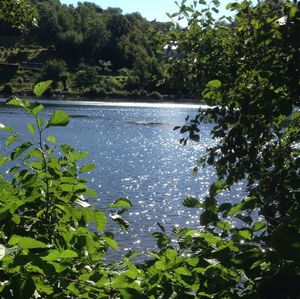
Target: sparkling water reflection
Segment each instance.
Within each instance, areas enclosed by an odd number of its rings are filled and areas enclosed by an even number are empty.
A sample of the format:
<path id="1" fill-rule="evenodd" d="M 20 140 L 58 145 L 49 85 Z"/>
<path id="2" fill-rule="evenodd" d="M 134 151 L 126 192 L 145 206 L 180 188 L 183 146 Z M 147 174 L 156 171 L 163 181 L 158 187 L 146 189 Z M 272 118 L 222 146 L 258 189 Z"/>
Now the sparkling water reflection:
<path id="1" fill-rule="evenodd" d="M 125 218 L 130 224 L 128 231 L 122 231 L 111 223 L 108 228 L 114 231 L 122 252 L 128 250 L 132 246 L 143 251 L 154 248 L 155 241 L 150 235 L 158 229 L 156 222 L 161 222 L 169 233 L 174 226 L 198 226 L 200 210 L 188 209 L 182 206 L 182 200 L 189 196 L 194 196 L 201 199 L 206 195 L 209 185 L 214 178 L 214 171 L 210 168 L 203 169 L 197 176 L 192 176 L 192 170 L 198 157 L 205 152 L 205 148 L 214 144 L 209 135 L 211 124 L 204 124 L 200 129 L 201 138 L 199 143 L 190 142 L 184 147 L 179 143 L 180 135 L 178 131 L 173 131 L 173 126 L 184 124 L 184 120 L 187 115 L 194 116 L 197 112 L 197 106 L 181 105 L 141 104 L 129 105 L 122 103 L 108 105 L 91 103 L 79 103 L 71 102 L 64 104 L 57 102 L 47 101 L 48 105 L 43 113 L 43 117 L 47 117 L 58 107 L 71 115 L 70 125 L 62 129 L 49 129 L 49 135 L 55 135 L 59 143 L 67 143 L 82 151 L 87 151 L 91 154 L 86 162 L 96 164 L 96 170 L 86 175 L 92 187 L 97 191 L 98 195 L 97 199 L 89 199 L 92 205 L 109 213 L 108 205 L 118 198 L 127 197 L 133 202 L 133 206 Z M 14 127 L 19 131 L 23 131 L 30 118 L 18 109 L 3 107 L 0 111 L 0 122 Z M 1 136 L 1 142 L 5 137 Z"/>

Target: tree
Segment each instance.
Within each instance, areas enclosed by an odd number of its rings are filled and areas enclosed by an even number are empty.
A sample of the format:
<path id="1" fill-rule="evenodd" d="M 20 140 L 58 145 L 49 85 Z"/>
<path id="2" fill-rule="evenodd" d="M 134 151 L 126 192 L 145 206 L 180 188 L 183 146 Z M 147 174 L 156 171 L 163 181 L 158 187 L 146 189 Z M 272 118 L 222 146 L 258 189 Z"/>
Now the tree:
<path id="1" fill-rule="evenodd" d="M 64 86 L 66 86 L 66 82 L 65 82 L 67 77 L 66 75 L 67 71 L 67 67 L 65 61 L 61 60 L 54 59 L 52 60 L 47 61 L 43 68 L 41 78 L 43 80 L 48 79 L 53 80 L 54 84 L 54 87 L 58 87 L 57 86 L 58 81 L 64 81 Z"/>
<path id="2" fill-rule="evenodd" d="M 66 60 L 67 61 L 69 65 L 77 65 L 80 60 L 82 57 L 84 52 L 83 51 L 84 40 L 82 34 L 75 31 L 68 31 L 60 34 L 55 48 L 59 56 Z"/>
<path id="3" fill-rule="evenodd" d="M 215 167 L 218 180 L 211 185 L 209 193 L 202 202 L 195 199 L 185 199 L 184 204 L 191 207 L 200 207 L 204 209 L 199 220 L 205 232 L 194 232 L 194 238 L 189 230 L 179 232 L 179 236 L 184 238 L 180 246 L 189 248 L 199 260 L 197 266 L 204 268 L 199 285 L 208 285 L 200 290 L 213 298 L 298 298 L 300 293 L 299 289 L 300 273 L 298 249 L 300 245 L 299 222 L 299 211 L 300 153 L 299 149 L 300 133 L 300 115 L 297 109 L 299 102 L 299 67 L 299 36 L 299 7 L 295 2 L 287 1 L 283 4 L 283 10 L 278 13 L 278 7 L 269 2 L 263 2 L 253 7 L 249 1 L 230 4 L 229 8 L 237 11 L 235 21 L 219 39 L 222 45 L 228 43 L 224 39 L 227 34 L 232 35 L 233 41 L 229 49 L 219 55 L 219 64 L 215 64 L 215 58 L 209 57 L 200 71 L 207 69 L 215 70 L 217 75 L 202 88 L 201 98 L 214 106 L 206 111 L 202 111 L 194 118 L 181 128 L 181 132 L 188 132 L 190 139 L 198 141 L 201 136 L 199 126 L 202 122 L 209 121 L 213 122 L 212 136 L 216 141 L 216 145 L 207 149 L 207 155 L 201 159 L 201 165 L 211 165 Z M 245 194 L 238 193 L 238 203 L 226 202 L 219 203 L 217 199 L 220 192 L 234 188 L 235 183 L 245 181 Z M 186 60 L 197 57 L 198 53 L 202 53 L 203 38 L 190 43 L 190 53 Z M 190 25 L 191 30 L 195 30 L 192 26 L 197 26 L 204 36 L 217 27 L 211 27 L 212 18 L 209 23 L 199 25 L 195 20 Z M 217 276 L 208 280 L 208 269 L 213 269 Z M 285 23 L 281 24 L 278 20 L 280 15 L 284 15 Z M 228 54 L 230 58 L 230 63 L 222 64 Z M 223 76 L 218 77 L 220 64 Z M 213 46 L 207 53 L 215 51 Z"/>
<path id="4" fill-rule="evenodd" d="M 103 19 L 97 18 L 99 19 L 91 20 L 88 24 L 88 26 L 86 31 L 84 34 L 84 42 L 83 46 L 84 50 L 84 55 L 86 58 L 86 60 L 93 64 L 94 64 L 103 57 L 103 49 L 108 46 L 107 45 L 111 37 L 111 33 L 107 30 L 106 25 Z"/>
<path id="5" fill-rule="evenodd" d="M 34 23 L 34 13 L 32 7 L 27 4 L 26 0 L 0 0 L 0 20 L 1 28 L 4 28 L 3 32 L 0 33 L 3 35 L 9 35 L 9 32 L 13 32 L 14 34 L 19 33 L 27 28 Z"/>

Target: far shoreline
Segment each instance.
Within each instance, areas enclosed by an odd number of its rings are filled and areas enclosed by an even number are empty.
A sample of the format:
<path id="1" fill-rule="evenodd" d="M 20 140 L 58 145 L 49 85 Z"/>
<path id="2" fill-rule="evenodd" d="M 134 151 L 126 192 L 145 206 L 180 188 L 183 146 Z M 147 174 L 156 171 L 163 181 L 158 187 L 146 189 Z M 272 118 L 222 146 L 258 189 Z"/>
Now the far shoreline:
<path id="1" fill-rule="evenodd" d="M 52 100 L 68 101 L 97 102 L 113 102 L 120 103 L 118 102 L 135 103 L 145 103 L 164 104 L 162 103 L 171 104 L 180 104 L 205 105 L 206 102 L 193 98 L 184 96 L 166 95 L 162 95 L 161 97 L 157 97 L 132 95 L 126 95 L 112 94 L 101 96 L 93 96 L 83 95 L 72 93 L 54 93 L 51 95 L 45 95 L 41 98 L 36 98 L 33 93 L 15 93 L 10 95 L 6 95 L 0 92 L 0 99 L 6 99 L 13 96 L 23 98 L 21 99 L 44 100 Z"/>

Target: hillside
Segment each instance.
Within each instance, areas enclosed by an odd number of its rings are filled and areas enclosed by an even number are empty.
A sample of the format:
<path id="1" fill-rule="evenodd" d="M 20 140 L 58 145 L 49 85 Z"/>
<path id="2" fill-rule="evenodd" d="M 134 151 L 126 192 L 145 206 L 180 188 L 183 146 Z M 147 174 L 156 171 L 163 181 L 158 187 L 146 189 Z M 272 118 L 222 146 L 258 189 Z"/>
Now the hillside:
<path id="1" fill-rule="evenodd" d="M 168 74 L 169 66 L 168 56 L 162 51 L 163 47 L 168 41 L 167 34 L 175 28 L 173 23 L 150 22 L 142 17 L 139 13 L 123 14 L 121 9 L 115 8 L 109 8 L 105 10 L 98 6 L 89 2 L 79 3 L 76 7 L 64 5 L 56 0 L 42 1 L 33 0 L 29 1 L 36 17 L 36 25 L 30 27 L 25 30 L 19 30 L 9 26 L 4 22 L 0 21 L 0 92 L 7 95 L 17 91 L 22 94 L 30 94 L 33 86 L 39 81 L 49 79 L 55 81 L 47 95 L 54 94 L 68 96 L 96 96 L 143 97 L 148 96 L 161 99 L 161 94 L 168 95 L 176 95 L 177 91 Z"/>

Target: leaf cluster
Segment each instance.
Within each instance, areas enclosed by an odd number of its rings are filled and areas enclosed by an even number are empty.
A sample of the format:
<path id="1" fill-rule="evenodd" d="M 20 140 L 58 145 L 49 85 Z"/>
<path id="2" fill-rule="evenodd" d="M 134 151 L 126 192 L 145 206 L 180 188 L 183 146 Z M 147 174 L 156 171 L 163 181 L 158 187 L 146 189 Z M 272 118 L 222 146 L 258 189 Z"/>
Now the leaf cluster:
<path id="1" fill-rule="evenodd" d="M 118 293 L 117 289 L 116 275 L 113 269 L 104 263 L 104 258 L 109 248 L 117 250 L 118 246 L 112 233 L 105 230 L 107 222 L 107 216 L 101 211 L 93 208 L 88 201 L 88 197 L 96 197 L 96 192 L 88 187 L 86 179 L 80 178 L 80 174 L 94 169 L 95 165 L 89 164 L 78 167 L 77 163 L 88 156 L 87 152 L 78 152 L 73 148 L 65 144 L 58 147 L 55 136 L 44 136 L 50 127 L 65 126 L 69 123 L 69 117 L 65 112 L 56 110 L 46 122 L 40 115 L 44 108 L 40 103 L 31 104 L 27 101 L 13 97 L 7 100 L 7 104 L 22 108 L 33 117 L 34 122 L 28 124 L 27 128 L 31 137 L 30 141 L 26 141 L 26 136 L 16 133 L 13 128 L 1 124 L 1 132 L 7 134 L 5 143 L 11 150 L 10 156 L 1 156 L 0 161 L 1 167 L 8 166 L 8 178 L 0 176 L 0 235 L 1 253 L 0 257 L 1 297 L 8 298 L 31 298 L 38 296 L 45 298 L 79 298 L 111 298 Z M 51 81 L 39 83 L 33 90 L 38 97 L 50 86 Z M 130 201 L 126 199 L 119 199 L 110 208 L 127 208 L 132 207 Z M 120 272 L 134 272 L 133 265 L 129 264 L 121 268 Z M 125 226 L 126 222 L 122 218 L 123 211 L 119 213 L 118 224 Z M 55 154 L 58 149 L 61 154 Z"/>
<path id="2" fill-rule="evenodd" d="M 236 271 L 237 275 L 227 280 L 233 282 L 231 298 L 298 298 L 299 294 L 298 282 L 300 277 L 299 260 L 297 249 L 300 243 L 299 226 L 299 127 L 299 67 L 299 31 L 299 5 L 291 0 L 277 5 L 271 1 L 265 1 L 254 6 L 248 1 L 230 4 L 230 8 L 237 13 L 234 23 L 220 26 L 218 22 L 213 26 L 192 21 L 190 30 L 183 34 L 185 38 L 183 46 L 187 56 L 183 63 L 189 64 L 188 75 L 193 76 L 198 85 L 200 97 L 211 106 L 207 109 L 199 110 L 199 114 L 193 119 L 188 119 L 186 125 L 180 128 L 182 133 L 189 134 L 181 140 L 184 144 L 190 139 L 196 141 L 201 138 L 201 124 L 207 122 L 212 124 L 211 133 L 216 142 L 199 161 L 199 167 L 214 166 L 218 180 L 211 185 L 208 196 L 201 200 L 189 198 L 184 201 L 185 206 L 204 209 L 199 221 L 205 231 L 198 234 L 200 242 L 184 234 L 183 243 L 190 242 L 188 246 L 196 256 L 203 254 L 203 258 L 213 259 L 217 265 L 223 266 L 228 270 Z M 244 185 L 244 192 L 237 193 L 238 203 L 218 201 L 218 193 L 229 190 L 242 181 Z M 211 57 L 206 47 L 208 41 L 217 44 L 217 49 L 211 45 L 211 52 L 220 50 L 219 55 Z M 214 241 L 206 247 L 202 245 L 210 234 Z M 216 298 L 227 288 L 221 288 Z M 211 33 L 217 38 L 210 41 Z"/>

